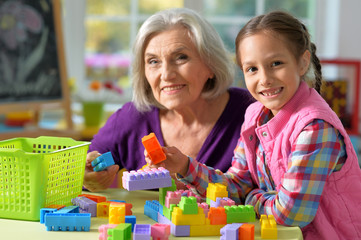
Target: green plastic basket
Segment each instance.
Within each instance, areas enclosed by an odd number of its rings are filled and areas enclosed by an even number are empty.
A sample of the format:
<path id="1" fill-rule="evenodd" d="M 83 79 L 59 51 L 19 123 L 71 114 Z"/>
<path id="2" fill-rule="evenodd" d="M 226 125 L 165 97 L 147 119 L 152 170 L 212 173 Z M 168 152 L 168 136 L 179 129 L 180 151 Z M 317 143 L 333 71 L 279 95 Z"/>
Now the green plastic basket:
<path id="1" fill-rule="evenodd" d="M 76 141 L 70 138 L 50 137 L 44 137 L 34 138 L 16 138 L 3 141 L 0 141 L 0 218 L 28 220 L 38 221 L 40 218 L 40 209 L 53 204 L 71 205 L 71 199 L 76 197 L 81 194 L 84 174 L 87 151 L 90 143 L 86 142 Z"/>

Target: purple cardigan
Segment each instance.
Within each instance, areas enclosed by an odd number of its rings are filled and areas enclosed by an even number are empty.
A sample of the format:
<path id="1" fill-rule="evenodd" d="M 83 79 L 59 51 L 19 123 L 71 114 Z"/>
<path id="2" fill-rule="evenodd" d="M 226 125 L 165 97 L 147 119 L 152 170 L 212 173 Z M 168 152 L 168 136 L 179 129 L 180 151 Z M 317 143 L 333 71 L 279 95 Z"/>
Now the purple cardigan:
<path id="1" fill-rule="evenodd" d="M 125 168 L 129 171 L 139 169 L 146 164 L 144 157 L 144 147 L 141 141 L 142 137 L 152 132 L 154 132 L 162 146 L 164 145 L 163 137 L 160 126 L 159 113 L 159 109 L 154 107 L 149 112 L 141 113 L 137 111 L 133 103 L 129 102 L 110 116 L 105 124 L 94 137 L 89 148 L 89 151 L 97 150 L 101 153 L 111 151 L 115 162 L 120 168 Z M 214 127 L 205 141 L 196 159 L 200 162 L 225 172 L 231 165 L 233 155 L 233 151 L 237 144 L 237 140 L 239 139 L 241 126 L 244 120 L 245 110 L 254 100 L 247 90 L 238 88 L 229 88 L 230 98 L 224 111 L 216 123 Z"/>

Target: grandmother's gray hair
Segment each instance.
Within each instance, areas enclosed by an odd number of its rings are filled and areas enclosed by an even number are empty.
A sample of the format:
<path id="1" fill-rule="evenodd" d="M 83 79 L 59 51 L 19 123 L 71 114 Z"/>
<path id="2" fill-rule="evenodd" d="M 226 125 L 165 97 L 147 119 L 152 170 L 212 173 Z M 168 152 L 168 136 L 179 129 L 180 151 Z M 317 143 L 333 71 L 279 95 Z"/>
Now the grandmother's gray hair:
<path id="1" fill-rule="evenodd" d="M 214 75 L 214 78 L 208 80 L 205 85 L 203 91 L 202 96 L 207 99 L 211 99 L 225 92 L 229 88 L 233 81 L 235 65 L 231 60 L 231 55 L 226 49 L 221 38 L 213 26 L 196 12 L 190 9 L 184 8 L 174 8 L 158 12 L 148 18 L 143 24 L 139 30 L 133 48 L 132 73 L 133 95 L 133 101 L 138 111 L 144 112 L 150 110 L 152 105 L 161 108 L 165 108 L 161 104 L 157 102 L 153 95 L 151 88 L 145 76 L 145 69 L 144 54 L 146 46 L 150 39 L 156 34 L 180 26 L 185 27 L 189 32 L 189 34 L 197 49 L 201 58 Z"/>

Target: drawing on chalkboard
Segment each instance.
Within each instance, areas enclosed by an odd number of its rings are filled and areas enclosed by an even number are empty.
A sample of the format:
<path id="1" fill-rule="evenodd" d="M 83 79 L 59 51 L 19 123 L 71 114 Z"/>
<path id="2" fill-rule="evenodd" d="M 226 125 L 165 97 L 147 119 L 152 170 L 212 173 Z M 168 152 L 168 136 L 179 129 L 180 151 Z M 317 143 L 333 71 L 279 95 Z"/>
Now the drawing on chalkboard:
<path id="1" fill-rule="evenodd" d="M 8 102 L 35 101 L 59 99 L 62 97 L 62 91 L 58 61 L 54 22 L 51 4 L 51 0 L 28 1 L 14 0 L 0 0 L 0 102 L 4 103 Z"/>

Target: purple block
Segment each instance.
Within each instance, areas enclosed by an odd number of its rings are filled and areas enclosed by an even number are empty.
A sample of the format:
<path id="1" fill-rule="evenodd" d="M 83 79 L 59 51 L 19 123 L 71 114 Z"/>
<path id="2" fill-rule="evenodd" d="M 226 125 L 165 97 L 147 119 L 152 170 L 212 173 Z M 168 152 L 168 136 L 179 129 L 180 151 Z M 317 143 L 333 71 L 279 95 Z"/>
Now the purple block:
<path id="1" fill-rule="evenodd" d="M 221 236 L 220 239 L 221 240 L 238 240 L 239 238 L 239 228 L 244 224 L 240 223 L 231 223 L 233 224 L 228 224 L 223 227 L 220 231 Z"/>
<path id="2" fill-rule="evenodd" d="M 97 203 L 94 201 L 85 197 L 77 197 L 75 198 L 74 198 L 70 201 L 74 204 L 73 205 L 79 206 L 79 212 L 82 213 L 91 213 L 91 217 L 96 217 L 97 211 Z"/>
<path id="3" fill-rule="evenodd" d="M 168 170 L 162 168 L 145 170 L 131 171 L 130 172 L 126 171 L 124 172 L 122 177 L 123 187 L 129 191 L 150 189 L 159 188 L 170 187 L 172 184 L 172 180 Z"/>
<path id="4" fill-rule="evenodd" d="M 151 238 L 151 225 L 149 224 L 135 224 L 133 235 L 133 240 L 150 240 Z"/>
<path id="5" fill-rule="evenodd" d="M 166 217 L 159 213 L 158 214 L 158 223 L 165 224 L 169 224 L 171 227 L 171 234 L 177 237 L 189 237 L 190 235 L 190 225 L 176 225 L 173 223 Z"/>

